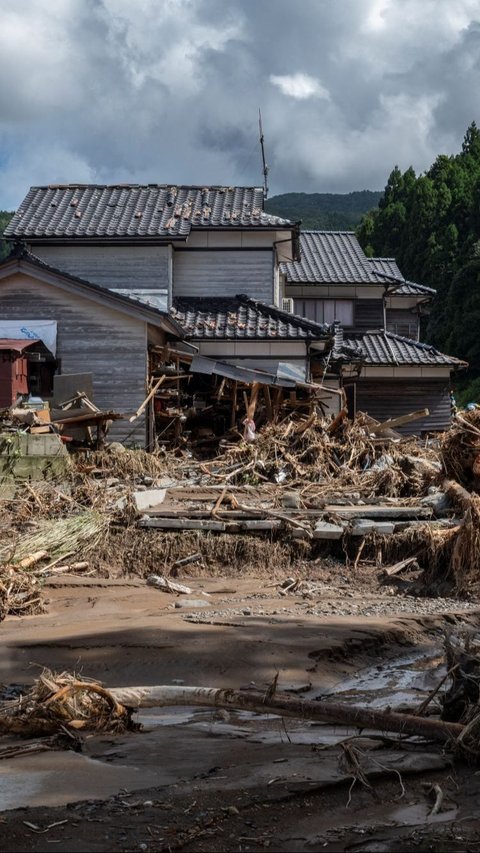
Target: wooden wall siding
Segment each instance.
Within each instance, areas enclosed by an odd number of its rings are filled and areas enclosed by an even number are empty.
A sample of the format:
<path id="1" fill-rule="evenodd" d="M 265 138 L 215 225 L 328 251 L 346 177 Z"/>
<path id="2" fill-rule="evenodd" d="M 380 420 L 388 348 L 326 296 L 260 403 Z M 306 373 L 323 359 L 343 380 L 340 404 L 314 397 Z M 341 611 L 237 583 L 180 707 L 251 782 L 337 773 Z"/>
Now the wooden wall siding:
<path id="1" fill-rule="evenodd" d="M 418 434 L 424 431 L 444 430 L 450 425 L 450 407 L 449 390 L 450 386 L 448 380 L 431 380 L 413 379 L 409 381 L 391 379 L 359 380 L 357 382 L 356 389 L 357 411 L 367 412 L 371 416 L 381 421 L 409 413 L 424 408 L 429 408 L 430 416 L 401 427 L 398 431 L 408 434 Z"/>
<path id="2" fill-rule="evenodd" d="M 171 292 L 171 248 L 167 246 L 92 246 L 64 245 L 60 246 L 44 245 L 35 245 L 30 248 L 34 254 L 58 269 L 105 287 L 120 290 L 136 290 L 147 289 L 162 292 L 168 297 Z"/>
<path id="3" fill-rule="evenodd" d="M 419 333 L 419 319 L 417 315 L 408 310 L 396 309 L 391 309 L 387 308 L 386 315 L 386 320 L 387 330 L 399 335 L 417 340 Z"/>
<path id="4" fill-rule="evenodd" d="M 370 300 L 356 300 L 354 308 L 354 331 L 363 332 L 370 330 L 381 329 L 384 325 L 383 302 L 381 299 L 372 299 Z"/>
<path id="5" fill-rule="evenodd" d="M 0 283 L 0 314 L 5 319 L 20 320 L 27 317 L 34 319 L 55 319 L 58 323 L 57 346 L 57 358 L 61 360 L 61 370 L 62 374 L 93 372 L 94 403 L 102 409 L 115 410 L 123 414 L 135 412 L 145 397 L 147 363 L 146 325 L 142 320 L 134 319 L 76 295 L 72 295 L 24 275 L 17 274 Z M 145 422 L 142 416 L 132 425 L 127 420 L 113 422 L 109 434 L 111 440 L 123 441 L 134 428 L 127 442 L 145 446 Z"/>
<path id="6" fill-rule="evenodd" d="M 271 305 L 274 300 L 274 275 L 273 252 L 269 250 L 216 250 L 196 251 L 176 250 L 174 254 L 173 275 L 173 296 L 212 297 L 232 297 L 238 294 L 244 294 Z"/>

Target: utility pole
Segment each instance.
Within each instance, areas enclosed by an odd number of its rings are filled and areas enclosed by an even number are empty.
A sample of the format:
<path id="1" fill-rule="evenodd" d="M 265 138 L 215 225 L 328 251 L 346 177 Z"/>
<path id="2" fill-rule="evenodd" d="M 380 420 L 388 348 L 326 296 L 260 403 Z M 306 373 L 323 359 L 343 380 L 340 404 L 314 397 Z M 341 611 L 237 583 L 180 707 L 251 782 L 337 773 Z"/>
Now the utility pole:
<path id="1" fill-rule="evenodd" d="M 264 182 L 264 200 L 266 200 L 268 193 L 268 176 L 269 168 L 266 162 L 265 154 L 264 137 L 262 123 L 261 111 L 259 107 L 259 126 L 260 142 L 262 157 L 262 170 Z"/>

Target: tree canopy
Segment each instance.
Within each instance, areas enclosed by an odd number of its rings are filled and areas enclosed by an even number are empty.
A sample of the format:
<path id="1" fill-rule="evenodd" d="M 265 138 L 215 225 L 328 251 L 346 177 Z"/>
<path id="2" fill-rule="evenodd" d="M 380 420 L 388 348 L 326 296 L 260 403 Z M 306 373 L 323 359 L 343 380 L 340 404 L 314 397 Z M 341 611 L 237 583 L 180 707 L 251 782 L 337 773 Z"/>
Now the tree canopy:
<path id="1" fill-rule="evenodd" d="M 391 173 L 378 207 L 364 216 L 357 233 L 366 254 L 395 257 L 404 275 L 411 280 L 435 288 L 438 294 L 433 303 L 426 333 L 427 340 L 436 346 L 470 362 L 469 378 L 480 376 L 480 342 L 477 331 L 480 326 L 480 131 L 473 121 L 465 133 L 461 151 L 453 156 L 439 155 L 426 173 L 417 176 L 411 167 L 403 173 L 396 165 Z"/>
<path id="2" fill-rule="evenodd" d="M 8 255 L 9 251 L 9 247 L 6 241 L 2 237 L 4 230 L 10 221 L 14 213 L 0 210 L 0 261 L 4 259 Z"/>

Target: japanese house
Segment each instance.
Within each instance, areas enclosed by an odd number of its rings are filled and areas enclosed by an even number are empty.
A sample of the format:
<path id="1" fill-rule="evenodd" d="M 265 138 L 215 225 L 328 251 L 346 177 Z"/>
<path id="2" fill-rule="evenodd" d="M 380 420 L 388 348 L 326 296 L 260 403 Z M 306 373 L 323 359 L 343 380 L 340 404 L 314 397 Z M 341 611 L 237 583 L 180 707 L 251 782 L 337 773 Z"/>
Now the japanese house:
<path id="1" fill-rule="evenodd" d="M 333 333 L 323 325 L 290 315 L 281 309 L 280 264 L 299 258 L 299 230 L 296 224 L 263 212 L 263 189 L 222 187 L 61 185 L 31 188 L 5 232 L 5 237 L 26 247 L 1 266 L 0 304 L 3 318 L 18 322 L 28 320 L 32 326 L 48 319 L 58 324 L 58 349 L 55 369 L 59 374 L 92 371 L 95 403 L 134 414 L 148 389 L 147 379 L 163 367 L 182 376 L 181 364 L 225 378 L 225 363 L 235 364 L 245 380 L 258 381 L 251 372 L 255 368 L 266 383 L 294 390 L 297 382 L 308 386 L 310 351 L 320 352 L 333 346 Z M 182 419 L 181 409 L 199 402 L 199 388 L 190 381 L 187 393 L 166 385 L 158 393 L 155 420 Z M 114 436 L 149 444 L 145 423 L 141 419 L 130 434 L 126 423 L 115 424 Z M 198 361 L 192 366 L 192 355 L 210 358 L 217 368 Z M 167 345 L 177 337 L 177 349 L 172 363 Z M 178 351 L 179 338 L 190 340 L 190 346 Z M 115 311 L 115 321 L 105 315 Z M 83 307 L 76 305 L 82 293 Z"/>
<path id="2" fill-rule="evenodd" d="M 331 370 L 337 364 L 339 376 L 346 390 L 350 414 L 359 409 L 380 420 L 395 417 L 423 408 L 429 408 L 429 416 L 404 426 L 403 431 L 418 432 L 443 429 L 448 426 L 451 413 L 450 392 L 453 372 L 465 366 L 463 362 L 420 342 L 421 317 L 428 311 L 428 305 L 435 296 L 435 290 L 404 279 L 394 259 L 388 258 L 367 258 L 353 232 L 333 232 L 307 231 L 300 236 L 300 260 L 281 264 L 284 308 L 318 323 L 340 322 L 342 330 L 330 363 Z M 312 374 L 315 379 L 324 371 L 323 363 L 316 365 L 313 359 Z"/>

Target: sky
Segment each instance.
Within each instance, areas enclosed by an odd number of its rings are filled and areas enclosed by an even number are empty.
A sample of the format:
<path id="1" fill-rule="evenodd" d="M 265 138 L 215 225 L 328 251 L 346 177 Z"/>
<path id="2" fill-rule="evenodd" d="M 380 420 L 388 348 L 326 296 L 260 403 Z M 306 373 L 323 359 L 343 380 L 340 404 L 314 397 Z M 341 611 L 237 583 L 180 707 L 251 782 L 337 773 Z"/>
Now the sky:
<path id="1" fill-rule="evenodd" d="M 480 125 L 480 0 L 194 0 L 0 0 L 0 209 L 15 209 L 31 184 L 90 182 L 114 182 L 260 185 L 262 179 L 257 116 L 261 107 L 271 195 L 286 192 L 340 192 L 383 188 L 393 165 L 425 171 L 439 153 L 457 153 L 467 126 L 474 120 Z"/>

